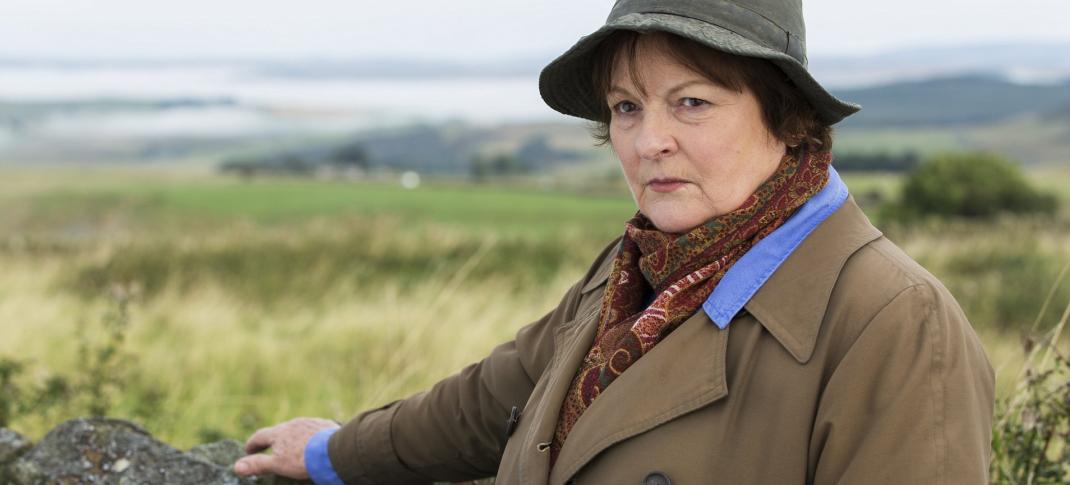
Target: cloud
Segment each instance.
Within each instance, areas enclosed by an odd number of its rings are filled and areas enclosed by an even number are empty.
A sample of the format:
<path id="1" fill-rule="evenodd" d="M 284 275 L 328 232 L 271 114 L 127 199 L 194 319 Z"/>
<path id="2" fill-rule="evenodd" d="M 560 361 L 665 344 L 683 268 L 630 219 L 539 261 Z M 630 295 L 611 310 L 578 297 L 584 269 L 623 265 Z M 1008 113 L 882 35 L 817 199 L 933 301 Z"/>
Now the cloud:
<path id="1" fill-rule="evenodd" d="M 129 0 L 3 0 L 0 10 L 0 28 L 6 40 L 0 48 L 0 57 L 122 58 L 193 57 L 420 57 L 470 60 L 535 54 L 550 55 L 562 52 L 579 37 L 599 27 L 608 11 L 609 2 L 564 0 L 412 0 L 405 2 L 364 2 L 348 0 L 267 1 L 241 0 L 185 0 L 181 2 L 149 2 Z M 811 0 L 806 3 L 810 53 L 864 52 L 911 44 L 964 42 L 1012 39 L 1070 39 L 1070 31 L 1056 24 L 1070 15 L 1070 3 L 1063 0 L 944 0 L 902 0 L 893 3 L 838 0 Z"/>

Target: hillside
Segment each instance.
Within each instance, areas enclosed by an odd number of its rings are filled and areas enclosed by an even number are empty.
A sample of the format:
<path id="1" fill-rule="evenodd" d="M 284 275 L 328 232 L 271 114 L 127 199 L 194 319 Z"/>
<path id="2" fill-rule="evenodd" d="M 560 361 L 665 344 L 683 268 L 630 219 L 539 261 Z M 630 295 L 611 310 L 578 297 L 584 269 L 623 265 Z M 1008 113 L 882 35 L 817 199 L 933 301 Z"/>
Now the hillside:
<path id="1" fill-rule="evenodd" d="M 216 96 L 157 97 L 140 99 L 100 98 L 57 100 L 0 100 L 0 164 L 35 162 L 136 162 L 195 159 L 214 164 L 223 161 L 317 164 L 345 145 L 366 151 L 370 167 L 444 174 L 467 174 L 479 163 L 495 157 L 525 173 L 607 159 L 608 151 L 597 149 L 579 121 L 558 116 L 545 120 L 522 118 L 486 122 L 394 117 L 378 112 L 353 108 L 303 107 L 298 104 L 272 106 L 271 102 L 224 94 Z M 841 98 L 862 104 L 863 110 L 837 126 L 837 150 L 860 152 L 914 152 L 923 154 L 947 150 L 991 150 L 1028 163 L 1066 163 L 1070 146 L 1070 80 L 1059 84 L 1019 84 L 1000 77 L 979 74 L 899 82 L 864 88 L 833 90 Z M 419 90 L 404 99 L 425 100 L 455 89 L 477 91 L 486 87 L 481 80 L 445 85 L 436 81 L 414 84 L 394 81 Z M 495 100 L 511 101 L 527 89 L 492 94 Z M 374 84 L 367 89 L 387 89 L 385 84 Z M 536 95 L 528 102 L 541 104 Z"/>
<path id="2" fill-rule="evenodd" d="M 1044 113 L 1056 106 L 1070 104 L 1070 83 L 1051 85 L 1034 85 L 1018 84 L 991 76 L 974 75 L 904 82 L 867 88 L 834 91 L 837 96 L 862 105 L 864 110 L 844 121 L 844 127 L 887 127 L 920 125 L 979 124 L 995 122 L 1030 113 Z"/>

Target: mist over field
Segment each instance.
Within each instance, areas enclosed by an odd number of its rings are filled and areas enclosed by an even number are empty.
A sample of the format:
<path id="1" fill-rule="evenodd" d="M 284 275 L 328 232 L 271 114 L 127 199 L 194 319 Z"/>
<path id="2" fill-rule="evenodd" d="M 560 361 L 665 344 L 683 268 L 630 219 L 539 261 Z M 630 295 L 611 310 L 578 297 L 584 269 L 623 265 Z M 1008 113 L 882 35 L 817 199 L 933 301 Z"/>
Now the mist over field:
<path id="1" fill-rule="evenodd" d="M 451 161 L 430 170 L 465 175 L 473 158 L 513 153 L 523 145 L 544 137 L 548 146 L 573 150 L 571 156 L 543 157 L 533 169 L 553 168 L 564 163 L 606 160 L 606 153 L 584 142 L 581 122 L 549 110 L 538 97 L 537 76 L 544 58 L 507 61 L 341 60 L 109 60 L 0 60 L 0 163 L 184 161 L 193 165 L 218 165 L 231 158 L 283 151 L 326 150 L 354 139 L 381 146 L 384 137 L 407 137 L 413 140 L 411 153 L 371 151 L 369 163 L 395 170 L 422 169 L 429 150 Z M 814 58 L 814 69 L 841 98 L 863 104 L 863 111 L 839 125 L 838 152 L 936 152 L 946 150 L 982 150 L 996 152 L 1028 164 L 1058 165 L 1069 148 L 1070 120 L 1070 63 L 1045 54 L 1070 50 L 1070 44 L 1032 44 L 980 45 L 957 48 L 900 50 L 872 56 Z M 427 132 L 434 138 L 464 138 L 463 146 L 445 148 L 421 143 Z"/>

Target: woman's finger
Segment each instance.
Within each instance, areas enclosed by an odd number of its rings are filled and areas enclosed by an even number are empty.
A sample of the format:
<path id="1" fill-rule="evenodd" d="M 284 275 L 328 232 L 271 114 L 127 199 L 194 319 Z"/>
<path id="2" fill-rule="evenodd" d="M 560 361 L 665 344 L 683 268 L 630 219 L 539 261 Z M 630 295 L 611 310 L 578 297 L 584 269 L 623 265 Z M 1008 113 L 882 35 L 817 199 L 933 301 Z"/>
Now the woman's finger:
<path id="1" fill-rule="evenodd" d="M 275 468 L 275 459 L 274 455 L 256 454 L 244 457 L 236 462 L 234 468 L 235 473 L 241 476 L 262 475 L 270 473 L 277 474 Z"/>
<path id="2" fill-rule="evenodd" d="M 272 427 L 264 428 L 258 430 L 249 438 L 245 444 L 245 450 L 247 454 L 257 453 L 271 447 L 274 443 L 277 425 Z"/>

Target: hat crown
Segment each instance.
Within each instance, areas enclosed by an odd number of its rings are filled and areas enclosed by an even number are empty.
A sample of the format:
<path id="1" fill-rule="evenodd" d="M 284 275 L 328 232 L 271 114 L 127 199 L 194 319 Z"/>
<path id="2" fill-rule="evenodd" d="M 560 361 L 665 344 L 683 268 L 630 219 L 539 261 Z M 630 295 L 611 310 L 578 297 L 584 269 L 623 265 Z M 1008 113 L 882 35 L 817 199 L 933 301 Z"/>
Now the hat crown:
<path id="1" fill-rule="evenodd" d="M 805 47 L 805 25 L 803 17 L 801 0 L 617 0 L 608 17 L 607 24 L 612 24 L 623 17 L 634 14 L 669 14 L 701 21 L 730 31 L 768 48 L 790 55 L 805 66 L 807 62 Z"/>
<path id="2" fill-rule="evenodd" d="M 605 121 L 605 93 L 598 93 L 592 81 L 598 46 L 617 31 L 650 32 L 666 32 L 733 55 L 763 59 L 780 69 L 815 109 L 822 121 L 831 125 L 858 111 L 861 107 L 836 98 L 815 80 L 807 68 L 802 0 L 616 0 L 605 25 L 579 41 L 545 68 L 540 75 L 540 93 L 549 106 L 562 113 L 594 121 Z"/>

